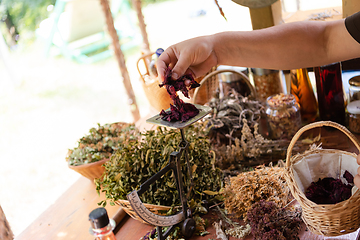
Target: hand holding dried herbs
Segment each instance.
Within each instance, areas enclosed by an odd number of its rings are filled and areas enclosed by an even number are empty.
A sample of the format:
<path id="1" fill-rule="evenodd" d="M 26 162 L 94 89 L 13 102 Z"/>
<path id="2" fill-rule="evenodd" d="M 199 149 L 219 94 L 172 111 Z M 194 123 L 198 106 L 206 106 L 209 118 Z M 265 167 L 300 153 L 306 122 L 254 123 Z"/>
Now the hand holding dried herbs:
<path id="1" fill-rule="evenodd" d="M 197 115 L 199 111 L 194 105 L 190 103 L 186 103 L 182 100 L 181 100 L 177 94 L 177 91 L 181 91 L 185 97 L 189 98 L 188 91 L 195 88 L 200 86 L 194 79 L 192 75 L 190 74 L 185 75 L 176 80 L 172 80 L 172 72 L 169 67 L 166 71 L 165 78 L 163 83 L 158 86 L 162 87 L 165 86 L 170 97 L 173 101 L 173 104 L 170 104 L 170 111 L 161 110 L 160 114 L 163 120 L 171 122 L 172 121 L 186 121 L 191 118 Z M 190 81 L 190 86 L 188 87 L 186 86 L 185 81 Z"/>
<path id="2" fill-rule="evenodd" d="M 175 129 L 168 129 L 159 127 L 155 130 L 152 130 L 141 133 L 142 139 L 133 141 L 126 144 L 121 144 L 118 150 L 105 165 L 104 178 L 96 180 L 96 188 L 98 192 L 102 191 L 105 192 L 106 199 L 113 205 L 117 200 L 121 199 L 125 200 L 127 194 L 136 189 L 145 181 L 161 169 L 168 164 L 170 154 L 174 151 L 178 150 L 178 146 L 181 141 L 181 133 Z M 215 167 L 215 158 L 214 154 L 210 149 L 210 144 L 206 136 L 207 133 L 202 125 L 196 123 L 184 129 L 185 137 L 189 144 L 189 158 L 194 184 L 192 194 L 189 199 L 200 200 L 210 197 L 202 192 L 206 190 L 217 191 L 222 187 L 222 175 L 221 170 Z M 179 197 L 171 170 L 159 180 L 152 184 L 148 190 L 140 196 L 141 200 L 145 203 L 168 206 L 175 206 L 180 204 Z M 181 160 L 181 168 L 183 176 L 184 188 L 190 187 L 190 180 L 187 173 L 187 166 L 185 159 Z M 107 204 L 105 200 L 99 204 Z M 188 192 L 186 188 L 184 191 Z"/>
<path id="3" fill-rule="evenodd" d="M 118 149 L 120 143 L 125 143 L 130 140 L 136 138 L 136 129 L 134 124 L 121 122 L 109 124 L 100 125 L 99 123 L 97 128 L 91 128 L 88 135 L 84 136 L 78 142 L 78 146 L 73 149 L 69 149 L 66 159 L 69 163 L 71 165 L 75 166 L 99 161 L 103 159 L 108 158 Z"/>
<path id="4" fill-rule="evenodd" d="M 251 227 L 251 231 L 253 236 L 255 240 L 294 240 L 299 239 L 299 235 L 301 224 L 301 208 L 295 208 L 294 210 L 290 210 L 280 207 L 272 201 L 259 200 L 261 201 L 254 203 L 247 213 L 247 218 Z"/>

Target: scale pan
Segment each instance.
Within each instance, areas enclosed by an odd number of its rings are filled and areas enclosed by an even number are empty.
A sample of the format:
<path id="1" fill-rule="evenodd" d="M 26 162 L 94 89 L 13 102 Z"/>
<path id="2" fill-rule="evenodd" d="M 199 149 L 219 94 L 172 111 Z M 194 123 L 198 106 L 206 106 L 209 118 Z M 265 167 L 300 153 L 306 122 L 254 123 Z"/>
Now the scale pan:
<path id="1" fill-rule="evenodd" d="M 199 111 L 199 113 L 195 116 L 184 122 L 178 121 L 171 122 L 163 120 L 162 120 L 160 115 L 158 114 L 146 120 L 147 123 L 163 126 L 177 129 L 181 129 L 186 127 L 201 119 L 211 112 L 211 107 L 197 104 L 193 104 Z M 170 109 L 170 108 L 166 110 L 167 111 L 171 110 Z"/>

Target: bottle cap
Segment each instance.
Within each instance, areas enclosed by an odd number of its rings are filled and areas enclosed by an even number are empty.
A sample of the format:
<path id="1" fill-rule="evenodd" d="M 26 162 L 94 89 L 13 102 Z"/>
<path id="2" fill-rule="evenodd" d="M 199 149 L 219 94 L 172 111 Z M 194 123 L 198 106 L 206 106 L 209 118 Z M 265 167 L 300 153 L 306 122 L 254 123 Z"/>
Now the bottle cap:
<path id="1" fill-rule="evenodd" d="M 353 86 L 360 86 L 360 76 L 355 76 L 349 79 L 349 84 Z"/>
<path id="2" fill-rule="evenodd" d="M 89 215 L 89 220 L 92 228 L 94 229 L 98 229 L 106 227 L 109 223 L 109 218 L 107 212 L 105 208 L 99 207 L 101 208 L 94 209 Z"/>
<path id="3" fill-rule="evenodd" d="M 155 53 L 156 53 L 157 57 L 159 57 L 164 51 L 164 49 L 160 48 L 158 48 Z"/>

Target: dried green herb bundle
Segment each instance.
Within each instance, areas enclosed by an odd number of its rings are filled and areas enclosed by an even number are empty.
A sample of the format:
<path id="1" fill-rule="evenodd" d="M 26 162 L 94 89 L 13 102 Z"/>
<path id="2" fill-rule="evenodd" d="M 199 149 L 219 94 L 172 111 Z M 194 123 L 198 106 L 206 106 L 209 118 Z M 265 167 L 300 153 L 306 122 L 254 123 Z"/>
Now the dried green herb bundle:
<path id="1" fill-rule="evenodd" d="M 181 141 L 181 135 L 179 130 L 158 127 L 156 130 L 152 130 L 141 133 L 142 140 L 133 141 L 126 144 L 121 144 L 119 149 L 105 165 L 104 178 L 95 180 L 97 192 L 104 191 L 106 198 L 113 205 L 115 201 L 122 199 L 126 199 L 126 195 L 140 186 L 145 181 L 161 169 L 168 164 L 170 154 L 174 151 L 179 151 L 178 145 Z M 206 190 L 213 191 L 217 191 L 221 188 L 222 182 L 222 174 L 221 170 L 215 167 L 215 155 L 210 149 L 210 143 L 206 136 L 207 132 L 201 124 L 196 123 L 184 129 L 185 138 L 189 143 L 189 160 L 192 172 L 194 186 L 189 199 L 199 200 L 200 199 L 206 199 L 207 195 L 203 193 Z M 179 197 L 171 170 L 153 184 L 150 187 L 145 193 L 140 196 L 141 200 L 145 203 L 168 206 L 180 205 Z M 183 156 L 181 161 L 181 165 L 183 177 L 184 187 L 190 186 L 190 180 L 186 162 Z M 105 200 L 99 204 L 107 204 Z M 184 192 L 188 192 L 186 188 Z"/>
<path id="2" fill-rule="evenodd" d="M 252 129 L 250 128 L 246 119 L 243 119 L 243 126 L 241 130 L 242 134 L 240 139 L 235 138 L 232 144 L 217 146 L 213 146 L 213 150 L 215 151 L 217 160 L 216 161 L 216 165 L 227 173 L 232 174 L 250 170 L 254 167 L 272 162 L 276 162 L 279 160 L 286 158 L 286 153 L 290 140 L 272 140 L 264 138 L 259 132 L 258 128 L 259 124 L 255 123 Z M 293 149 L 294 153 L 302 152 L 309 147 L 310 144 L 319 141 L 320 136 L 313 138 L 308 138 L 297 141 Z"/>
<path id="3" fill-rule="evenodd" d="M 71 165 L 75 166 L 99 161 L 103 159 L 108 158 L 118 149 L 120 143 L 126 143 L 131 140 L 135 139 L 138 135 L 134 124 L 130 123 L 118 122 L 116 123 L 100 125 L 99 123 L 97 128 L 91 128 L 88 135 L 81 138 L 78 142 L 78 147 L 69 150 L 66 159 L 69 163 Z"/>

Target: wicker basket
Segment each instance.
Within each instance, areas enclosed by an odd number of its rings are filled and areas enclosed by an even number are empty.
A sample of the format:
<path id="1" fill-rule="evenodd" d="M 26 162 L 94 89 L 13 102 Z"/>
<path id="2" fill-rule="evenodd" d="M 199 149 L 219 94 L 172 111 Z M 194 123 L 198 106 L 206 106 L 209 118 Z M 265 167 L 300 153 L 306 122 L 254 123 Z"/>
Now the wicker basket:
<path id="1" fill-rule="evenodd" d="M 290 143 L 287 150 L 286 165 L 286 172 L 285 177 L 289 187 L 294 197 L 298 202 L 302 208 L 302 218 L 309 230 L 315 234 L 327 236 L 337 236 L 350 233 L 356 231 L 360 224 L 360 194 L 358 190 L 347 200 L 334 204 L 317 204 L 307 199 L 304 193 L 304 189 L 309 186 L 312 180 L 317 178 L 321 175 L 329 177 L 337 178 L 342 175 L 343 171 L 347 170 L 355 176 L 357 168 L 356 157 L 356 153 L 350 153 L 345 151 L 329 149 L 320 149 L 310 150 L 302 154 L 291 156 L 292 150 L 296 142 L 303 132 L 317 127 L 328 126 L 335 128 L 343 132 L 353 143 L 360 151 L 360 146 L 357 139 L 348 129 L 341 125 L 330 121 L 323 121 L 309 124 L 303 127 L 295 134 Z M 322 161 L 326 161 L 325 165 Z"/>
<path id="2" fill-rule="evenodd" d="M 79 173 L 85 177 L 93 181 L 93 180 L 101 177 L 105 169 L 103 165 L 105 163 L 110 159 L 104 159 L 99 161 L 91 163 L 79 165 L 77 166 L 73 166 L 69 164 L 68 165 L 69 168 Z"/>
<path id="3" fill-rule="evenodd" d="M 195 81 L 202 85 L 201 86 L 195 89 L 191 89 L 189 92 L 190 100 L 191 98 L 190 102 L 197 104 L 203 105 L 206 103 L 213 97 L 216 90 L 219 86 L 218 76 L 214 75 L 209 77 L 207 77 L 210 74 L 215 71 L 216 71 L 216 66 L 203 76 L 196 78 Z M 195 90 L 197 92 L 196 95 L 197 95 L 195 100 L 194 98 Z M 206 81 L 202 81 L 206 76 L 207 80 Z"/>
<path id="4" fill-rule="evenodd" d="M 199 82 L 200 86 L 200 87 L 196 88 L 192 97 L 192 102 L 195 103 L 203 105 L 204 104 L 208 102 L 214 95 L 217 89 L 218 87 L 219 89 L 219 84 L 217 76 L 218 74 L 226 72 L 230 72 L 239 75 L 241 80 L 244 81 L 250 90 L 251 94 L 250 93 L 251 98 L 256 99 L 256 92 L 254 88 L 250 82 L 247 76 L 241 72 L 236 71 L 231 69 L 223 69 L 221 70 L 216 70 L 209 73 Z"/>
<path id="5" fill-rule="evenodd" d="M 114 203 L 122 207 L 125 212 L 134 219 L 143 222 L 141 223 L 150 224 L 146 222 L 142 219 L 142 218 L 138 216 L 131 206 L 129 201 L 127 200 L 118 200 Z M 150 211 L 155 214 L 160 215 L 165 215 L 165 213 L 171 209 L 171 207 L 158 205 L 148 204 L 144 203 L 144 206 Z"/>
<path id="6" fill-rule="evenodd" d="M 156 53 L 152 52 L 151 53 L 145 54 L 140 57 L 137 62 L 137 68 L 140 75 L 140 80 L 142 84 L 145 94 L 151 106 L 156 110 L 160 112 L 161 110 L 169 108 L 172 101 L 165 87 L 161 88 L 160 89 L 159 84 L 160 84 L 157 78 L 150 78 L 149 65 L 151 57 Z M 140 65 L 144 65 L 144 69 L 142 71 Z"/>

